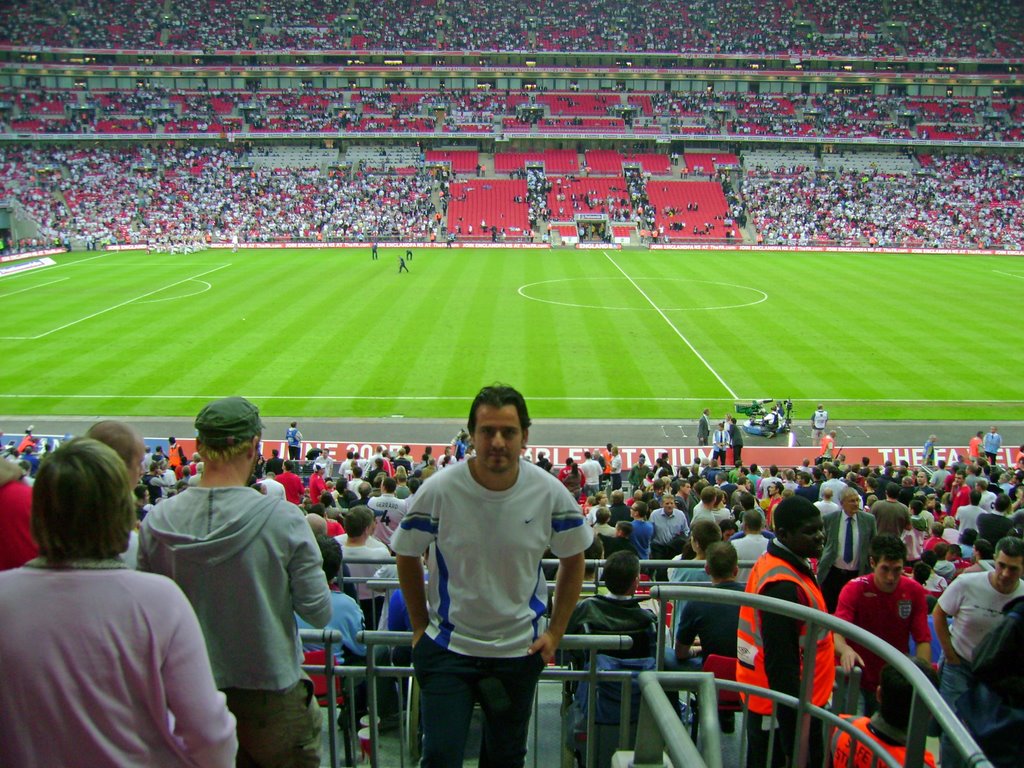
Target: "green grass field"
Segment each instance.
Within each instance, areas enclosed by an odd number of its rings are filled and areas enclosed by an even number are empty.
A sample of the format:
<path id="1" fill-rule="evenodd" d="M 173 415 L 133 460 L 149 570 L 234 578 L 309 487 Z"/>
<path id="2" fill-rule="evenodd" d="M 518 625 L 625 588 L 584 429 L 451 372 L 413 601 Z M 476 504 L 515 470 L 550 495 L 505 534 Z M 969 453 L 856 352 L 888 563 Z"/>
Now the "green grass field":
<path id="1" fill-rule="evenodd" d="M 267 415 L 300 418 L 393 416 L 463 417 L 467 402 L 482 384 L 502 380 L 524 391 L 535 417 L 658 419 L 695 418 L 705 405 L 722 414 L 738 400 L 793 397 L 796 415 L 805 416 L 822 400 L 836 419 L 1001 419 L 1021 416 L 1024 361 L 1003 318 L 1024 280 L 1024 261 L 1010 257 L 744 252 L 418 249 L 407 274 L 397 274 L 397 250 L 382 248 L 375 263 L 366 249 L 211 251 L 196 254 L 94 253 L 59 256 L 58 265 L 0 279 L 0 308 L 6 321 L 0 336 L 0 412 L 8 414 L 190 416 L 212 397 L 241 393 L 257 401 Z"/>

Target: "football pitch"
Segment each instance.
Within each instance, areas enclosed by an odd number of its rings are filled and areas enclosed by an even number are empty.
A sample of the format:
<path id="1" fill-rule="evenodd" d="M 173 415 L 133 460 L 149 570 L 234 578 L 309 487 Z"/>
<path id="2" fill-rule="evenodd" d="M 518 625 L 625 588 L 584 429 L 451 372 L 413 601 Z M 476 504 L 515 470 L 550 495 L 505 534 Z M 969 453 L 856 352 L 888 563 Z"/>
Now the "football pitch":
<path id="1" fill-rule="evenodd" d="M 209 399 L 238 393 L 252 398 L 268 416 L 303 418 L 391 417 L 460 418 L 480 385 L 502 380 L 523 390 L 535 418 L 694 419 L 705 406 L 717 415 L 754 398 L 794 399 L 794 416 L 805 417 L 822 401 L 835 419 L 1003 419 L 1021 416 L 1024 363 L 1010 309 L 1024 284 L 1024 261 L 1014 257 L 887 254 L 610 250 L 415 249 L 408 273 L 398 274 L 398 249 L 384 248 L 373 262 L 368 247 L 347 249 L 242 250 L 214 249 L 192 254 L 121 252 L 64 254 L 55 265 L 0 278 L 0 309 L 6 322 L 0 333 L 0 412 L 13 415 L 192 416 Z"/>

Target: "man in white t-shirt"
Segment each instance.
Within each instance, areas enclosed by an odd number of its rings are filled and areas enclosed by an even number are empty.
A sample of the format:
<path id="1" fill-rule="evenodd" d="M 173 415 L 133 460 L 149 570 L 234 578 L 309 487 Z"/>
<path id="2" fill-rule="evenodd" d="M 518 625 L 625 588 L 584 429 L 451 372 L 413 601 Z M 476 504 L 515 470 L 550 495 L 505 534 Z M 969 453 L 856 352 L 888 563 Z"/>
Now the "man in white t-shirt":
<path id="1" fill-rule="evenodd" d="M 830 513 L 838 512 L 841 508 L 839 504 L 835 503 L 833 496 L 833 488 L 823 488 L 821 494 L 821 499 L 814 504 L 821 512 L 823 516 Z"/>
<path id="2" fill-rule="evenodd" d="M 749 509 L 744 512 L 742 519 L 742 536 L 730 540 L 736 551 L 739 561 L 755 561 L 766 552 L 770 538 L 763 534 L 763 520 L 761 512 L 756 509 Z M 750 572 L 750 567 L 744 567 L 738 572 L 737 580 L 745 584 Z"/>
<path id="3" fill-rule="evenodd" d="M 977 505 L 984 511 L 992 513 L 997 496 L 989 487 L 989 482 L 985 479 L 981 477 L 976 484 L 975 488 L 981 492 L 981 497 Z"/>
<path id="4" fill-rule="evenodd" d="M 602 472 L 602 467 L 590 451 L 584 451 L 585 460 L 580 465 L 580 469 L 584 476 L 584 494 L 589 497 L 596 494 L 599 489 Z"/>
<path id="5" fill-rule="evenodd" d="M 481 389 L 471 406 L 468 427 L 477 454 L 430 478 L 417 492 L 407 514 L 392 539 L 401 586 L 413 631 L 412 661 L 421 688 L 422 766 L 462 765 L 474 702 L 480 702 L 484 716 L 480 764 L 510 766 L 523 765 L 532 701 L 541 669 L 553 658 L 580 593 L 584 569 L 584 550 L 592 543 L 593 531 L 585 524 L 579 506 L 559 480 L 521 457 L 527 444 L 530 421 L 523 395 L 510 387 L 497 385 Z M 547 587 L 540 561 L 548 549 L 560 560 L 551 615 L 545 628 Z M 421 555 L 428 552 L 429 582 L 424 586 Z"/>
<path id="6" fill-rule="evenodd" d="M 976 683 L 970 667 L 977 646 L 985 636 L 1000 620 L 1003 607 L 1011 600 L 1024 595 L 1024 583 L 1020 580 L 1024 569 L 1024 540 L 1008 536 L 997 542 L 993 571 L 989 572 L 963 573 L 940 596 L 932 614 L 935 634 L 943 650 L 943 660 L 940 673 L 940 695 L 954 709 L 957 699 Z M 940 763 L 943 768 L 959 768 L 965 763 L 944 734 L 940 744 L 941 752 Z M 947 628 L 947 617 L 953 618 L 952 629 Z"/>
<path id="7" fill-rule="evenodd" d="M 368 505 L 375 515 L 376 523 L 373 534 L 375 538 L 390 548 L 391 540 L 393 534 L 406 514 L 406 501 L 396 498 L 397 482 L 394 477 L 385 477 L 382 482 L 380 496 L 371 498 Z"/>
<path id="8" fill-rule="evenodd" d="M 957 529 L 961 532 L 968 529 L 973 529 L 977 530 L 977 519 L 985 510 L 981 507 L 980 503 L 982 495 L 982 491 L 976 487 L 970 491 L 970 504 L 960 506 L 956 512 Z"/>
<path id="9" fill-rule="evenodd" d="M 848 485 L 843 481 L 841 471 L 834 464 L 826 463 L 822 466 L 822 471 L 826 478 L 819 488 L 819 499 L 824 499 L 825 495 L 824 493 L 825 489 L 832 489 L 833 502 L 839 499 L 842 492 Z"/>
<path id="10" fill-rule="evenodd" d="M 609 449 L 611 454 L 610 466 L 611 490 L 620 490 L 622 483 L 622 458 L 618 446 L 613 446 Z"/>
<path id="11" fill-rule="evenodd" d="M 372 577 L 382 562 L 390 561 L 391 553 L 385 545 L 372 536 L 375 523 L 374 513 L 367 506 L 357 505 L 349 510 L 344 516 L 345 534 L 335 537 L 342 547 L 344 564 L 348 567 L 350 577 L 354 579 L 366 579 Z M 365 581 L 357 581 L 355 585 L 357 594 L 367 627 L 376 627 L 383 607 L 384 597 L 373 592 Z M 356 560 L 367 560 L 372 562 L 361 563 L 352 562 Z"/>
<path id="12" fill-rule="evenodd" d="M 259 484 L 267 497 L 284 499 L 286 498 L 285 489 L 283 485 L 275 479 L 276 475 L 272 472 L 267 472 Z"/>

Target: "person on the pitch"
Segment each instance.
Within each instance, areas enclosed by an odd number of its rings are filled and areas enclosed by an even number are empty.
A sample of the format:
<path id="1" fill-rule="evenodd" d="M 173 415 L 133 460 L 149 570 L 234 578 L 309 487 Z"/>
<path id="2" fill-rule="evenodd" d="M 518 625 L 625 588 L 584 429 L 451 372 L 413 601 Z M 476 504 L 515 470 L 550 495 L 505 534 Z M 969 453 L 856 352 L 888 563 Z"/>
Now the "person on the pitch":
<path id="1" fill-rule="evenodd" d="M 398 272 L 400 273 L 404 271 L 409 273 L 409 270 L 406 264 L 406 259 L 399 255 L 399 265 Z"/>

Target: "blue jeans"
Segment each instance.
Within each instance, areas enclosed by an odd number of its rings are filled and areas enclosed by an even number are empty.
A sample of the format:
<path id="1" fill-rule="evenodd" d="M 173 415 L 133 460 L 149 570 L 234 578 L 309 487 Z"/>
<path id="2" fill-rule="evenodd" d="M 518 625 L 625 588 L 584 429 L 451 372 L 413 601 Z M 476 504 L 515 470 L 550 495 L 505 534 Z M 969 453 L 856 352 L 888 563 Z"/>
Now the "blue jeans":
<path id="1" fill-rule="evenodd" d="M 940 673 L 940 694 L 944 701 L 955 711 L 957 699 L 976 684 L 975 678 L 967 662 L 963 661 L 958 665 L 947 664 L 944 660 L 941 666 Z M 953 746 L 951 741 L 944 732 L 940 738 L 940 761 L 943 768 L 962 768 L 965 764 L 959 753 Z"/>
<path id="2" fill-rule="evenodd" d="M 479 765 L 483 768 L 516 768 L 524 765 L 528 730 L 536 684 L 545 663 L 540 654 L 513 658 L 489 658 L 464 656 L 442 648 L 425 634 L 413 649 L 412 660 L 421 692 L 421 720 L 423 735 L 421 767 L 426 768 L 446 768 L 463 765 L 466 742 L 474 705 L 479 702 L 485 715 Z"/>

